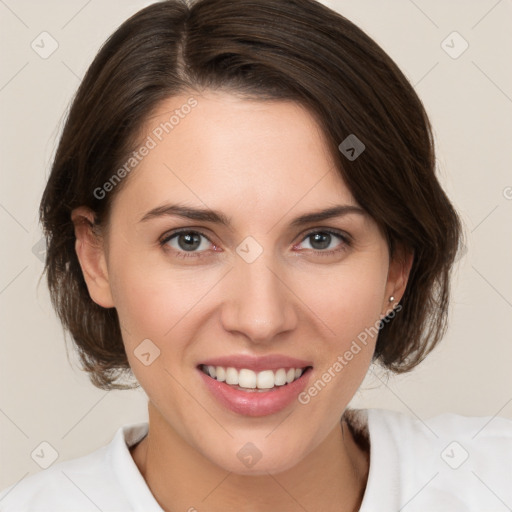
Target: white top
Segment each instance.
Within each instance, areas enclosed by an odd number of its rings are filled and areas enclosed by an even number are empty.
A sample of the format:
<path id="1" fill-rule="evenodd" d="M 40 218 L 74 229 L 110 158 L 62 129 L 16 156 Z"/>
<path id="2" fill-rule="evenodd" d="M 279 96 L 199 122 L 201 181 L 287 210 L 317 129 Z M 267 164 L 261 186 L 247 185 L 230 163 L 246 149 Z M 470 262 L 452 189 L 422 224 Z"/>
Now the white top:
<path id="1" fill-rule="evenodd" d="M 350 409 L 345 415 L 356 433 L 365 436 L 370 444 L 370 465 L 367 485 L 360 512 L 431 512 L 504 512 L 512 510 L 512 421 L 501 417 L 469 417 L 448 413 L 423 421 L 405 414 L 381 409 Z M 0 493 L 0 511 L 5 512 L 93 512 L 125 512 L 129 511 L 162 512 L 131 456 L 129 448 L 147 435 L 148 423 L 139 423 L 119 428 L 110 444 L 82 457 L 55 464 L 12 485 Z"/>

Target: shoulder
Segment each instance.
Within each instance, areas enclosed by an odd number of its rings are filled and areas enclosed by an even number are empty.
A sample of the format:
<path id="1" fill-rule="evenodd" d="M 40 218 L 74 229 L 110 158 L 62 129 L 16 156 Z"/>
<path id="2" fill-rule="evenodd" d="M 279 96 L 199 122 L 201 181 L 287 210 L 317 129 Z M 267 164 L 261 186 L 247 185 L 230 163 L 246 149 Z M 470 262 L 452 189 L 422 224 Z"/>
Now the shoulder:
<path id="1" fill-rule="evenodd" d="M 376 408 L 363 410 L 369 426 L 386 429 L 389 433 L 395 435 L 399 433 L 403 442 L 403 434 L 407 433 L 411 441 L 420 439 L 425 440 L 434 440 L 449 435 L 453 435 L 474 440 L 486 440 L 494 441 L 501 438 L 512 439 L 512 420 L 498 416 L 468 416 L 452 413 L 445 413 L 427 418 L 422 418 L 417 415 Z"/>
<path id="2" fill-rule="evenodd" d="M 451 413 L 445 413 L 428 418 L 382 409 L 357 409 L 351 411 L 355 426 L 362 434 L 367 436 L 370 447 L 370 470 L 364 504 L 374 504 L 379 496 L 386 495 L 393 507 L 400 509 L 406 506 L 408 511 L 435 509 L 455 511 L 462 510 L 505 510 L 512 505 L 512 493 L 510 486 L 512 479 L 512 420 L 496 416 L 467 416 Z M 360 510 L 372 510 L 367 507 Z"/>
<path id="3" fill-rule="evenodd" d="M 489 457 L 496 454 L 495 462 L 499 467 L 500 461 L 504 462 L 503 454 L 512 455 L 512 420 L 496 416 L 468 416 L 452 413 L 445 413 L 427 418 L 381 409 L 368 409 L 368 426 L 375 436 L 385 436 L 392 442 L 396 450 L 404 456 L 411 454 L 412 449 L 416 458 L 419 453 L 429 458 L 432 457 L 432 452 L 450 468 L 455 469 L 463 466 L 467 461 L 469 467 L 481 466 L 481 456 Z"/>
<path id="4" fill-rule="evenodd" d="M 105 461 L 108 448 L 104 447 L 86 456 L 55 464 L 46 469 L 23 478 L 0 493 L 0 511 L 5 512 L 19 512 L 33 510 L 41 511 L 46 510 L 51 511 L 70 510 L 70 505 L 76 511 L 91 510 L 97 490 L 97 482 L 110 479 Z"/>
<path id="5" fill-rule="evenodd" d="M 132 509 L 128 500 L 119 469 L 120 464 L 126 467 L 130 461 L 121 459 L 128 457 L 127 437 L 143 433 L 144 424 L 120 427 L 110 443 L 85 456 L 54 464 L 48 468 L 26 477 L 0 492 L 0 511 L 5 512 L 58 512 L 71 511 L 78 512 L 96 510 L 123 511 Z"/>

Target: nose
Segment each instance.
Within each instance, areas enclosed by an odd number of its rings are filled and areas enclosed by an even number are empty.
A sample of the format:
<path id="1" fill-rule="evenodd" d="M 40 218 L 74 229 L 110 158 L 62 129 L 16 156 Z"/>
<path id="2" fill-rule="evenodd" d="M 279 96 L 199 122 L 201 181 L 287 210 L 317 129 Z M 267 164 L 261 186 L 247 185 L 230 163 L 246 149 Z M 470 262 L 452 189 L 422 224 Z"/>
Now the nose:
<path id="1" fill-rule="evenodd" d="M 286 275 L 265 256 L 265 252 L 255 261 L 249 264 L 240 257 L 237 261 L 233 270 L 225 281 L 223 290 L 224 298 L 221 319 L 224 328 L 233 333 L 241 333 L 253 343 L 259 343 L 272 342 L 278 334 L 293 330 L 297 323 L 297 316 L 294 305 L 294 296 L 287 283 Z"/>

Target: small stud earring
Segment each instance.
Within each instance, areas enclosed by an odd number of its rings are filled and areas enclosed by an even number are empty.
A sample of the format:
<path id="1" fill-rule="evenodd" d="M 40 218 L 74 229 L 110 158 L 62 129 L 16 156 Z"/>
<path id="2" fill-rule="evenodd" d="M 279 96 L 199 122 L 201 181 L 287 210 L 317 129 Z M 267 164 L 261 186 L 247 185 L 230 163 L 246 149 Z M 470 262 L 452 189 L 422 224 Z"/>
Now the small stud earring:
<path id="1" fill-rule="evenodd" d="M 395 297 L 394 296 L 390 296 L 389 298 L 389 302 L 393 302 L 395 299 Z"/>

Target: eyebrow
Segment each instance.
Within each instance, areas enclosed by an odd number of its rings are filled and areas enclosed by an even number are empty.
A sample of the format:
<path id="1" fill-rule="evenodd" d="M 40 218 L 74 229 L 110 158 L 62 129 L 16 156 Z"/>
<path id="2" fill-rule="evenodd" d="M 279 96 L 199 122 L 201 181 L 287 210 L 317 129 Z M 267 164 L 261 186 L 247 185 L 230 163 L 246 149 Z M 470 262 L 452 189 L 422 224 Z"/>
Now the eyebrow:
<path id="1" fill-rule="evenodd" d="M 151 219 L 168 216 L 175 216 L 193 220 L 218 224 L 231 228 L 231 219 L 221 212 L 210 209 L 193 207 L 176 204 L 165 204 L 149 211 L 141 218 L 139 222 L 144 222 Z M 338 205 L 325 209 L 315 211 L 298 216 L 290 223 L 290 227 L 299 227 L 304 225 L 350 214 L 356 214 L 365 215 L 368 213 L 362 208 L 355 205 Z"/>

